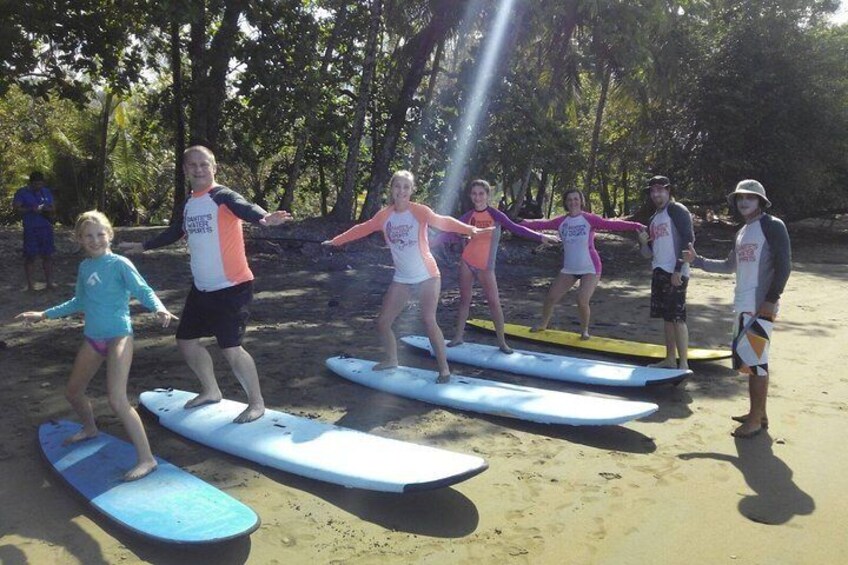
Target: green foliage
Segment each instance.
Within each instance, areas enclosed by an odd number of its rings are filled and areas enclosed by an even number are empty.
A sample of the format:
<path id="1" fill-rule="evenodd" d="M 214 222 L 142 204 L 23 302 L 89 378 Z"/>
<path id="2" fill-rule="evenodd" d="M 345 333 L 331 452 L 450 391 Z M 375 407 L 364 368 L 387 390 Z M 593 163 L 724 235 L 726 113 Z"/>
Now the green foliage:
<path id="1" fill-rule="evenodd" d="M 527 198 L 555 208 L 562 190 L 575 185 L 587 191 L 598 212 L 621 213 L 639 206 L 644 178 L 658 171 L 673 178 L 681 200 L 717 203 L 741 178 L 754 177 L 764 182 L 779 214 L 792 218 L 848 208 L 848 27 L 829 27 L 824 17 L 838 5 L 834 0 L 704 0 L 620 2 L 541 0 L 518 3 L 467 167 L 467 177 L 485 177 L 515 205 Z M 98 201 L 98 178 L 105 177 L 107 211 L 118 224 L 168 218 L 173 188 L 176 113 L 171 71 L 170 31 L 176 23 L 185 84 L 184 110 L 196 123 L 205 111 L 218 146 L 221 179 L 272 210 L 288 198 L 298 216 L 328 213 L 342 184 L 354 113 L 363 75 L 371 0 L 258 0 L 240 3 L 187 0 L 121 3 L 91 0 L 69 3 L 38 1 L 0 4 L 0 182 L 6 197 L 0 207 L 0 222 L 17 221 L 8 201 L 32 169 L 44 170 L 57 193 L 62 221 Z M 357 155 L 359 173 L 353 190 L 358 203 L 386 168 L 412 167 L 427 202 L 438 198 L 470 93 L 485 37 L 499 1 L 404 0 L 383 3 L 375 79 L 368 93 L 368 113 Z M 195 91 L 209 79 L 199 69 L 228 68 L 222 107 L 196 107 Z M 225 10 L 236 10 L 240 18 L 230 49 L 214 50 L 216 32 L 223 30 Z M 206 11 L 206 50 L 192 50 L 201 8 Z M 108 116 L 104 165 L 100 165 L 104 115 Z M 404 84 L 417 85 L 410 99 L 403 92 Z"/>

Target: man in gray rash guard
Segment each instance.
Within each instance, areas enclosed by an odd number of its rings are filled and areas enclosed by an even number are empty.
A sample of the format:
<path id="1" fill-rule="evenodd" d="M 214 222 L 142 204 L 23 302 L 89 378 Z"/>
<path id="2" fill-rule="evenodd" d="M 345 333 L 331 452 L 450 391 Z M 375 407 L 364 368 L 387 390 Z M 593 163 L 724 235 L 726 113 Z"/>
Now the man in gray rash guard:
<path id="1" fill-rule="evenodd" d="M 733 352 L 733 368 L 749 376 L 750 409 L 746 415 L 732 417 L 743 424 L 732 432 L 733 437 L 748 439 L 755 436 L 768 427 L 766 404 L 769 379 L 768 360 L 770 338 L 779 300 L 791 272 L 791 248 L 787 228 L 781 220 L 764 212 L 771 204 L 761 183 L 755 180 L 742 180 L 727 198 L 731 209 L 737 210 L 745 220 L 745 224 L 737 233 L 734 247 L 725 260 L 711 260 L 698 256 L 692 243 L 683 255 L 683 260 L 709 272 L 736 273 L 734 308 L 737 318 L 734 325 Z"/>
<path id="2" fill-rule="evenodd" d="M 640 232 L 639 237 L 643 257 L 652 259 L 651 318 L 663 318 L 666 349 L 666 359 L 650 366 L 658 367 L 677 368 L 688 370 L 688 327 L 686 321 L 686 295 L 689 277 L 689 265 L 682 261 L 682 252 L 695 240 L 691 216 L 687 208 L 671 198 L 671 182 L 666 176 L 656 175 L 649 180 L 646 188 L 656 209 L 649 223 L 649 232 Z"/>

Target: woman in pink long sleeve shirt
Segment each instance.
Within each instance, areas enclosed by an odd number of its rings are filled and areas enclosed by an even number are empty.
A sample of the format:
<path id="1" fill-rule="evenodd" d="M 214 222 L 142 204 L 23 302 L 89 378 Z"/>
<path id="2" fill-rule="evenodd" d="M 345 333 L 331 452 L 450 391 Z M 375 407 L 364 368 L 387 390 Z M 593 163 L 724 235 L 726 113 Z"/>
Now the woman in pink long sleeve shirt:
<path id="1" fill-rule="evenodd" d="M 611 220 L 583 211 L 586 199 L 579 189 L 570 189 L 564 194 L 567 214 L 550 220 L 525 220 L 520 224 L 535 230 L 557 230 L 563 243 L 563 267 L 550 287 L 543 306 L 541 322 L 530 330 L 535 332 L 547 330 L 554 307 L 579 279 L 577 302 L 581 328 L 581 339 L 589 339 L 590 301 L 600 279 L 602 268 L 600 258 L 594 246 L 595 230 L 618 231 L 639 231 L 647 229 L 642 223 L 619 220 Z"/>

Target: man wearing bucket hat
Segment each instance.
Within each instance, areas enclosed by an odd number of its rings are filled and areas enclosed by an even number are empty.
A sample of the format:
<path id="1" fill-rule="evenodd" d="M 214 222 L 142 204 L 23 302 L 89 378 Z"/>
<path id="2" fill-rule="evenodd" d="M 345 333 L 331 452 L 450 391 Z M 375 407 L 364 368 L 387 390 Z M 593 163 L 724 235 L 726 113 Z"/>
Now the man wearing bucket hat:
<path id="1" fill-rule="evenodd" d="M 684 260 L 709 272 L 736 273 L 734 308 L 736 315 L 732 345 L 734 369 L 749 376 L 750 407 L 746 415 L 732 417 L 743 424 L 732 432 L 733 437 L 746 439 L 753 437 L 768 427 L 766 404 L 769 379 L 768 362 L 770 337 L 779 301 L 791 271 L 791 248 L 787 228 L 781 220 L 764 212 L 771 204 L 761 183 L 755 180 L 742 180 L 727 198 L 731 210 L 739 211 L 746 223 L 737 233 L 734 248 L 725 260 L 711 260 L 698 256 L 692 244 L 684 254 Z"/>
<path id="2" fill-rule="evenodd" d="M 671 198 L 671 182 L 666 176 L 658 175 L 651 178 L 645 187 L 656 209 L 649 223 L 649 232 L 641 232 L 639 236 L 642 255 L 652 260 L 651 308 L 650 317 L 663 319 L 666 348 L 666 359 L 651 366 L 688 369 L 688 327 L 686 321 L 686 297 L 689 275 L 689 265 L 682 261 L 682 252 L 695 240 L 691 216 L 687 208 Z"/>

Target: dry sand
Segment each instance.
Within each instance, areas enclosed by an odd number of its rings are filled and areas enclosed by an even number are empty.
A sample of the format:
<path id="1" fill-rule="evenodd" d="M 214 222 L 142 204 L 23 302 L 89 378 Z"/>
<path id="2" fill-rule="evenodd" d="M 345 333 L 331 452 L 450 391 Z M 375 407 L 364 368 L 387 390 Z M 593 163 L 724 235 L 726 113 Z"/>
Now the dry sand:
<path id="1" fill-rule="evenodd" d="M 138 540 L 92 512 L 56 480 L 39 457 L 35 429 L 45 419 L 74 417 L 61 392 L 82 337 L 80 319 L 42 323 L 28 329 L 11 321 L 16 312 L 47 307 L 71 296 L 79 257 L 64 239 L 56 263 L 59 290 L 24 293 L 18 257 L 18 231 L 0 229 L 0 250 L 6 258 L 0 281 L 5 300 L 0 306 L 2 375 L 0 390 L 0 562 L 8 565 L 58 563 L 606 563 L 848 563 L 845 510 L 848 505 L 848 456 L 843 448 L 848 388 L 845 321 L 848 308 L 848 239 L 844 227 L 822 234 L 817 223 L 793 227 L 794 265 L 773 342 L 769 432 L 749 441 L 733 440 L 731 416 L 747 409 L 746 381 L 733 373 L 727 362 L 696 364 L 694 377 L 680 386 L 613 392 L 659 403 L 658 413 L 627 425 L 587 428 L 545 426 L 451 411 L 369 390 L 338 378 L 324 369 L 323 359 L 343 351 L 374 359 L 379 354 L 372 322 L 391 272 L 388 253 L 372 241 L 331 256 L 297 238 L 324 239 L 306 227 L 254 233 L 279 238 L 275 244 L 261 239 L 252 245 L 257 294 L 246 345 L 257 360 L 267 403 L 274 408 L 381 435 L 481 455 L 491 464 L 488 471 L 454 487 L 407 496 L 347 489 L 259 467 L 183 440 L 146 419 L 154 453 L 214 484 L 255 509 L 263 523 L 250 538 L 203 549 L 173 549 Z M 606 271 L 593 303 L 594 334 L 661 342 L 660 322 L 648 320 L 649 266 L 633 252 L 634 240 L 612 234 L 598 240 Z M 533 322 L 559 261 L 558 251 L 531 254 L 532 244 L 508 240 L 502 250 L 498 279 L 508 321 Z M 138 308 L 135 359 L 130 381 L 131 398 L 152 387 L 198 388 L 174 346 L 172 330 L 162 330 Z M 728 342 L 732 277 L 697 272 L 689 287 L 691 343 L 718 347 Z M 184 249 L 174 248 L 134 257 L 134 262 L 168 305 L 179 314 L 191 278 Z M 699 232 L 699 253 L 723 257 L 731 246 L 733 229 L 714 225 Z M 102 374 L 90 387 L 99 424 L 106 432 L 126 437 L 107 405 Z M 440 318 L 449 337 L 457 302 L 455 268 L 445 267 Z M 212 346 L 224 394 L 243 401 L 243 393 Z M 554 326 L 572 330 L 576 325 L 572 294 L 556 310 Z M 421 333 L 415 304 L 398 320 L 397 333 Z M 490 377 L 566 391 L 568 386 L 489 372 Z M 402 363 L 433 367 L 431 361 L 401 349 Z M 120 230 L 122 240 L 140 240 L 152 235 L 149 229 Z M 467 338 L 493 344 L 493 337 L 468 331 Z M 486 305 L 478 298 L 471 313 L 487 317 Z M 478 370 L 456 366 L 457 371 L 480 375 Z"/>

